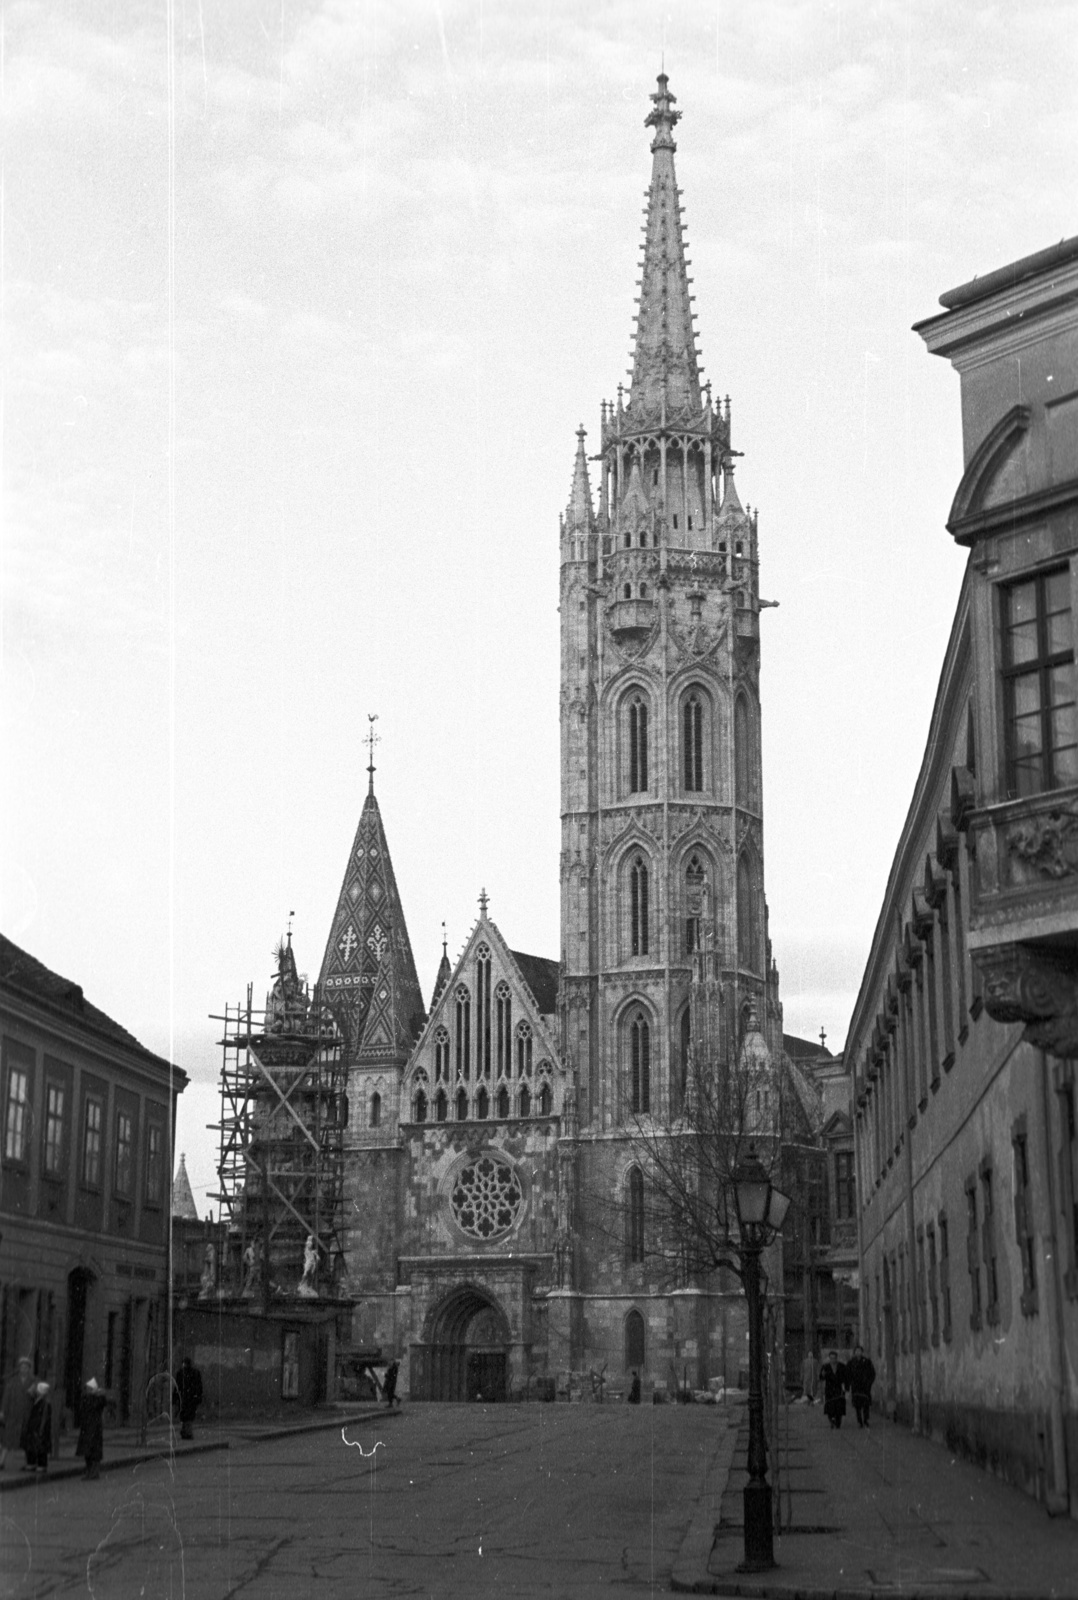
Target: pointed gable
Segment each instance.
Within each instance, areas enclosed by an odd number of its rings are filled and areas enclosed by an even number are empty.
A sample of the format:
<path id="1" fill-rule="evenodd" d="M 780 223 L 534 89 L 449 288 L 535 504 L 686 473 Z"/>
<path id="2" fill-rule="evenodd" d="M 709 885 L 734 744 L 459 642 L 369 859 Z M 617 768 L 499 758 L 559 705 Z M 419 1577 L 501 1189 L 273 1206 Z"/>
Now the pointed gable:
<path id="1" fill-rule="evenodd" d="M 179 1164 L 173 1182 L 171 1202 L 171 1217 L 188 1221 L 198 1221 L 198 1214 L 185 1162 L 185 1154 L 181 1152 Z"/>
<path id="2" fill-rule="evenodd" d="M 372 778 L 348 861 L 318 980 L 325 1000 L 333 1007 L 345 1029 L 353 1061 L 363 1055 L 378 1059 L 409 1050 L 423 1023 L 424 1010 L 413 956 Z"/>
<path id="3" fill-rule="evenodd" d="M 543 1008 L 556 1002 L 557 963 L 512 952 L 484 906 L 463 949 L 437 996 L 409 1063 L 406 1090 L 410 1112 L 402 1111 L 402 1120 L 499 1120 L 561 1115 L 564 1083 L 550 1016 Z M 462 1119 L 457 1104 L 462 1095 L 465 1111 Z"/>

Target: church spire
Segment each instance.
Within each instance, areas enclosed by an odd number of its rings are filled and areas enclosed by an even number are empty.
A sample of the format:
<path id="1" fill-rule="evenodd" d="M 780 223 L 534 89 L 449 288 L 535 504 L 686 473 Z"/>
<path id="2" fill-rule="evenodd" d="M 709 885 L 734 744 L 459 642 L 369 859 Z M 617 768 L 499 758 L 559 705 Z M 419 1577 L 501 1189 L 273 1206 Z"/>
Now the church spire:
<path id="1" fill-rule="evenodd" d="M 593 519 L 593 508 L 585 445 L 586 431 L 582 424 L 577 431 L 577 449 L 574 464 L 572 485 L 565 520 L 566 527 L 581 532 L 591 531 Z"/>
<path id="2" fill-rule="evenodd" d="M 367 792 L 347 865 L 318 980 L 324 1001 L 332 1006 L 346 1032 L 352 1059 L 406 1053 L 417 1036 L 425 1016 L 415 965 L 378 803 L 373 788 L 373 742 Z M 372 719 L 368 738 L 374 740 Z"/>
<path id="3" fill-rule="evenodd" d="M 682 113 L 674 109 L 675 98 L 669 91 L 666 73 L 658 75 L 658 91 L 651 96 L 654 108 L 644 123 L 655 130 L 652 142 L 653 166 L 647 206 L 643 265 L 633 358 L 630 407 L 636 421 L 644 414 L 696 412 L 702 407 L 700 381 L 679 200 L 674 164 L 675 143 L 672 132 Z"/>

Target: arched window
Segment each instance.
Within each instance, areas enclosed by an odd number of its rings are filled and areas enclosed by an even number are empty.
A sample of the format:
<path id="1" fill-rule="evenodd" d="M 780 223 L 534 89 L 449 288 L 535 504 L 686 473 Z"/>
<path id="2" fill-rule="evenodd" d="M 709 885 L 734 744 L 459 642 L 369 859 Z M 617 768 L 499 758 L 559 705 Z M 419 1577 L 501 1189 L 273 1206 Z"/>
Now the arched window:
<path id="1" fill-rule="evenodd" d="M 435 1097 L 435 1117 L 438 1122 L 445 1122 L 447 1119 L 448 1107 L 448 1099 L 444 1089 L 439 1089 Z"/>
<path id="2" fill-rule="evenodd" d="M 490 1080 L 491 1071 L 492 1039 L 491 1014 L 491 951 L 485 943 L 479 946 L 477 952 L 476 982 L 477 994 L 477 1076 Z"/>
<path id="3" fill-rule="evenodd" d="M 647 1113 L 650 1109 L 650 1027 L 646 1016 L 641 1010 L 633 1015 L 629 1025 L 630 1111 L 634 1114 Z"/>
<path id="4" fill-rule="evenodd" d="M 626 600 L 631 598 L 632 591 L 630 583 L 625 583 L 623 591 L 623 595 Z"/>
<path id="5" fill-rule="evenodd" d="M 481 1086 L 478 1092 L 476 1102 L 476 1112 L 478 1120 L 486 1120 L 489 1114 L 489 1096 L 486 1088 Z"/>
<path id="6" fill-rule="evenodd" d="M 544 1082 L 541 1086 L 539 1093 L 539 1116 L 548 1116 L 552 1113 L 553 1103 L 552 1091 L 548 1082 Z"/>
<path id="7" fill-rule="evenodd" d="M 675 1110 L 680 1110 L 683 1104 L 687 1085 L 691 1052 L 691 1007 L 687 1005 L 681 1015 L 680 1032 L 680 1057 Z"/>
<path id="8" fill-rule="evenodd" d="M 498 1090 L 496 1098 L 496 1114 L 499 1119 L 505 1119 L 509 1118 L 510 1101 L 508 1089 L 503 1083 Z"/>
<path id="9" fill-rule="evenodd" d="M 626 1371 L 641 1371 L 645 1364 L 645 1324 L 642 1315 L 634 1309 L 628 1314 L 625 1324 L 625 1361 Z"/>
<path id="10" fill-rule="evenodd" d="M 639 597 L 644 600 L 647 596 L 647 584 L 642 582 L 639 586 Z"/>
<path id="11" fill-rule="evenodd" d="M 533 1036 L 531 1026 L 525 1021 L 521 1021 L 518 1025 L 516 1031 L 517 1047 L 517 1078 L 530 1078 L 532 1070 Z"/>
<path id="12" fill-rule="evenodd" d="M 628 764 L 629 792 L 646 792 L 648 788 L 648 708 L 646 700 L 638 692 L 630 701 L 628 710 L 629 760 Z"/>
<path id="13" fill-rule="evenodd" d="M 376 1091 L 371 1096 L 369 1111 L 369 1126 L 374 1129 L 380 1125 L 381 1111 L 381 1095 Z"/>
<path id="14" fill-rule="evenodd" d="M 530 1116 L 531 1112 L 531 1098 L 530 1091 L 526 1083 L 520 1090 L 519 1095 L 519 1114 L 521 1118 L 526 1118 Z"/>
<path id="15" fill-rule="evenodd" d="M 755 765 L 749 706 L 745 695 L 739 695 L 735 703 L 734 715 L 735 771 L 735 795 L 737 806 L 753 809 L 755 798 L 754 769 Z"/>
<path id="16" fill-rule="evenodd" d="M 414 1103 L 414 1121 L 417 1123 L 422 1123 L 426 1121 L 427 1115 L 427 1098 L 425 1092 L 421 1089 L 416 1092 Z"/>
<path id="17" fill-rule="evenodd" d="M 685 950 L 688 955 L 701 948 L 701 935 L 703 923 L 706 877 L 705 868 L 699 856 L 694 853 L 687 866 L 685 878 Z"/>
<path id="18" fill-rule="evenodd" d="M 751 971 L 758 970 L 760 958 L 754 871 L 746 851 L 739 860 L 737 871 L 737 905 L 739 965 Z"/>
<path id="19" fill-rule="evenodd" d="M 495 992 L 496 1010 L 496 1065 L 498 1078 L 510 1077 L 512 1068 L 512 1002 L 510 989 L 504 981 L 499 983 Z"/>
<path id="20" fill-rule="evenodd" d="M 468 1103 L 467 1094 L 462 1087 L 457 1093 L 456 1098 L 456 1120 L 461 1121 L 467 1120 Z"/>
<path id="21" fill-rule="evenodd" d="M 647 864 L 643 856 L 638 854 L 630 866 L 630 948 L 632 956 L 649 954 L 649 885 Z"/>
<path id="22" fill-rule="evenodd" d="M 435 1081 L 449 1082 L 450 1074 L 450 1037 L 447 1029 L 443 1026 L 435 1030 L 434 1041 Z"/>
<path id="23" fill-rule="evenodd" d="M 685 791 L 698 792 L 703 790 L 703 709 L 700 697 L 694 690 L 684 702 L 682 717 L 683 775 Z"/>
<path id="24" fill-rule="evenodd" d="M 470 1050 L 471 1012 L 469 991 L 466 986 L 460 985 L 456 991 L 455 1001 L 456 1061 L 456 1072 L 459 1079 L 467 1080 L 470 1073 Z"/>
<path id="25" fill-rule="evenodd" d="M 635 1166 L 630 1169 L 628 1176 L 628 1212 L 627 1233 L 628 1253 L 630 1262 L 636 1263 L 644 1261 L 644 1188 L 643 1175 L 639 1167 Z"/>

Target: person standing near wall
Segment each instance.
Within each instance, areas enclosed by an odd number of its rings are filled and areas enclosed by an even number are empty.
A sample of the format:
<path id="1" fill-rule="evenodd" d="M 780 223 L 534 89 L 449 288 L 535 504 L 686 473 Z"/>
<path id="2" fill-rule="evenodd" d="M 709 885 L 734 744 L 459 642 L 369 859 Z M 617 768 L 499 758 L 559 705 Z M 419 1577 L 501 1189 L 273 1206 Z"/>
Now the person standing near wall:
<path id="1" fill-rule="evenodd" d="M 801 1364 L 801 1381 L 803 1395 L 810 1405 L 815 1403 L 815 1393 L 819 1382 L 820 1366 L 814 1351 L 810 1346 Z"/>
<path id="2" fill-rule="evenodd" d="M 846 1369 L 851 1397 L 859 1427 L 868 1427 L 871 1402 L 871 1392 L 876 1374 L 872 1360 L 865 1355 L 862 1345 L 857 1344 L 851 1359 L 847 1364 Z"/>
<path id="3" fill-rule="evenodd" d="M 33 1396 L 22 1434 L 22 1444 L 26 1454 L 26 1469 L 46 1474 L 53 1440 L 53 1418 L 49 1383 L 40 1380 L 33 1388 Z"/>
<path id="4" fill-rule="evenodd" d="M 0 1400 L 0 1470 L 4 1468 L 8 1451 L 22 1448 L 22 1433 L 31 1407 L 34 1382 L 30 1357 L 23 1356 L 18 1359 L 15 1371 L 10 1374 L 5 1382 Z"/>
<path id="5" fill-rule="evenodd" d="M 184 1356 L 175 1379 L 177 1404 L 181 1426 L 180 1437 L 188 1440 L 193 1439 L 193 1421 L 204 1396 L 201 1375 L 189 1356 Z"/>
<path id="6" fill-rule="evenodd" d="M 100 1464 L 103 1458 L 103 1416 L 107 1401 L 107 1397 L 97 1384 L 95 1377 L 91 1377 L 87 1383 L 80 1400 L 80 1430 L 76 1446 L 76 1454 L 85 1460 L 85 1478 L 96 1479 L 99 1475 Z"/>

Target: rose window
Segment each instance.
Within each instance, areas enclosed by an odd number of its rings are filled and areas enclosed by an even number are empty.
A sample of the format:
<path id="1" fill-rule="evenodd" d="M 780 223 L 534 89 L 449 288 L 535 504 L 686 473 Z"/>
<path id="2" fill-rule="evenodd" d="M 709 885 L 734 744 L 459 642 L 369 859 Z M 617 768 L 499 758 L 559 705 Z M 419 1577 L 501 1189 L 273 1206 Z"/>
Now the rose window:
<path id="1" fill-rule="evenodd" d="M 486 1241 L 509 1230 L 517 1220 L 523 1201 L 523 1193 L 519 1177 L 509 1164 L 486 1155 L 470 1163 L 461 1170 L 451 1191 L 450 1202 L 455 1220 L 463 1232 L 475 1238 Z"/>

